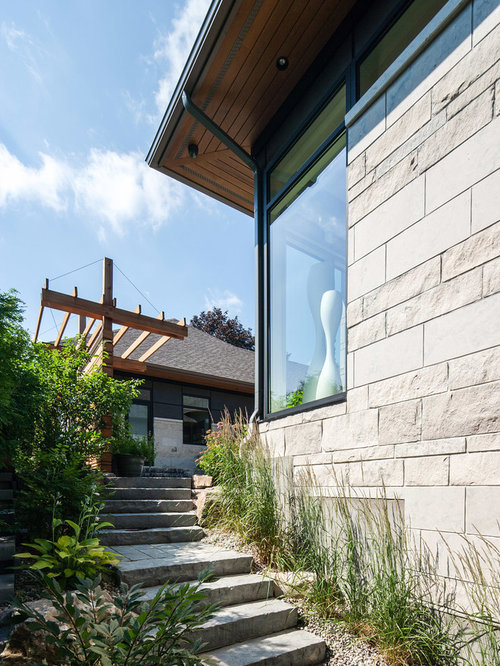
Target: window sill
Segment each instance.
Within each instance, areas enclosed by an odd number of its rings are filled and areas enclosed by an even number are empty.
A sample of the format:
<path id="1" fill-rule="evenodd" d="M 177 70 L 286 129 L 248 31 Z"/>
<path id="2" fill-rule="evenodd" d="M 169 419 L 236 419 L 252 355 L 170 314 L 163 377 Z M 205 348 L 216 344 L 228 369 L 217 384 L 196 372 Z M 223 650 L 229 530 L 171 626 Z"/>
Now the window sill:
<path id="1" fill-rule="evenodd" d="M 308 403 L 292 407 L 272 413 L 266 414 L 266 416 L 258 421 L 259 423 L 263 423 L 294 415 L 315 409 L 347 401 L 346 400 L 347 395 L 346 391 L 333 396 L 325 398 Z"/>
<path id="2" fill-rule="evenodd" d="M 446 27 L 471 0 L 450 0 L 436 15 L 419 34 L 346 114 L 345 119 L 345 127 L 350 127 L 392 84 Z"/>

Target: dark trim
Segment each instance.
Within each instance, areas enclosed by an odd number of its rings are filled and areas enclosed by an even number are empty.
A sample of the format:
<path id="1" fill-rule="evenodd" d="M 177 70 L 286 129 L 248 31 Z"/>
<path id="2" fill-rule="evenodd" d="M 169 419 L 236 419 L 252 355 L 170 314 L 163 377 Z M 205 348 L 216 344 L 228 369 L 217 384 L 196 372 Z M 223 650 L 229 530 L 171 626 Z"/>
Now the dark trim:
<path id="1" fill-rule="evenodd" d="M 257 165 L 254 159 L 210 118 L 199 108 L 193 103 L 189 93 L 185 89 L 182 93 L 182 99 L 183 105 L 187 112 L 192 116 L 217 138 L 244 163 L 255 172 L 257 171 Z"/>
<path id="2" fill-rule="evenodd" d="M 265 417 L 260 421 L 262 422 L 273 421 L 280 418 L 299 413 L 326 406 L 345 402 L 347 398 L 347 391 L 339 393 L 334 396 L 331 396 L 299 405 L 275 412 L 267 413 Z"/>

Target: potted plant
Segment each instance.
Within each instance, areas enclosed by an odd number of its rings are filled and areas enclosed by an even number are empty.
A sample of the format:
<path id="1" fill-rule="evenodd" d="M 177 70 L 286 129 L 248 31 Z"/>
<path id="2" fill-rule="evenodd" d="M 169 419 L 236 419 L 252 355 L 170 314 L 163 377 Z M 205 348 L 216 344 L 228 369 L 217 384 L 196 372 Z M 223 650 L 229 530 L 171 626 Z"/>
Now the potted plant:
<path id="1" fill-rule="evenodd" d="M 114 434 L 112 447 L 113 461 L 113 467 L 116 474 L 120 476 L 141 476 L 143 471 L 144 464 L 146 460 L 152 464 L 154 460 L 154 442 L 152 437 L 139 437 L 132 434 L 130 427 L 127 421 L 123 421 L 118 428 L 114 428 Z"/>

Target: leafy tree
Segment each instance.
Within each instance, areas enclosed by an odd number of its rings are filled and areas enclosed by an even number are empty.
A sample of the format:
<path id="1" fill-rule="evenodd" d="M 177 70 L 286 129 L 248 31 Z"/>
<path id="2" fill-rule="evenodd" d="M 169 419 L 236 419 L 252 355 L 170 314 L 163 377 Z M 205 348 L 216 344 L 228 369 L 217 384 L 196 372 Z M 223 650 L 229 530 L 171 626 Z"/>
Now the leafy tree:
<path id="1" fill-rule="evenodd" d="M 34 369 L 34 347 L 27 332 L 22 328 L 23 314 L 23 305 L 14 289 L 0 293 L 0 464 L 10 457 L 19 438 L 27 440 L 32 436 L 34 417 L 42 402 L 42 394 L 39 377 Z"/>
<path id="2" fill-rule="evenodd" d="M 195 327 L 217 338 L 235 346 L 250 350 L 255 350 L 255 339 L 252 333 L 251 329 L 246 329 L 239 320 L 237 316 L 230 318 L 227 310 L 223 312 L 221 308 L 215 307 L 208 311 L 203 311 L 198 315 L 193 316 L 190 323 Z"/>

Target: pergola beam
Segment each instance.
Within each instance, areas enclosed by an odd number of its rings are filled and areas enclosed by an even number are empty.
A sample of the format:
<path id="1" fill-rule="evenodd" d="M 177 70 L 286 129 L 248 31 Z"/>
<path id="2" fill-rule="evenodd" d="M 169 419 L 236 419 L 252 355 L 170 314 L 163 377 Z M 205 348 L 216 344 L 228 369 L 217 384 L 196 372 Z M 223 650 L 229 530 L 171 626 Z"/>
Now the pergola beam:
<path id="1" fill-rule="evenodd" d="M 167 341 L 171 339 L 171 336 L 163 336 L 156 342 L 139 358 L 139 362 L 144 362 L 152 355 L 162 347 Z M 178 323 L 180 325 L 185 326 L 185 318 L 179 320 Z M 122 354 L 122 358 L 125 358 Z"/>
<path id="2" fill-rule="evenodd" d="M 138 347 L 148 338 L 151 333 L 150 331 L 146 330 L 139 335 L 136 339 L 127 349 L 121 356 L 121 358 L 125 359 L 129 357 L 133 352 Z M 158 319 L 163 320 L 164 318 L 164 312 L 162 312 L 158 315 Z"/>
<path id="3" fill-rule="evenodd" d="M 113 341 L 113 345 L 114 347 L 130 328 L 129 326 L 122 326 L 119 330 L 114 336 Z M 135 308 L 134 313 L 139 314 L 141 314 L 141 306 L 140 304 Z"/>
<path id="4" fill-rule="evenodd" d="M 150 332 L 183 340 L 187 335 L 187 327 L 121 309 L 111 305 L 93 302 L 83 298 L 71 296 L 43 288 L 41 298 L 41 306 L 103 320 L 104 317 L 108 317 L 115 323 Z"/>

